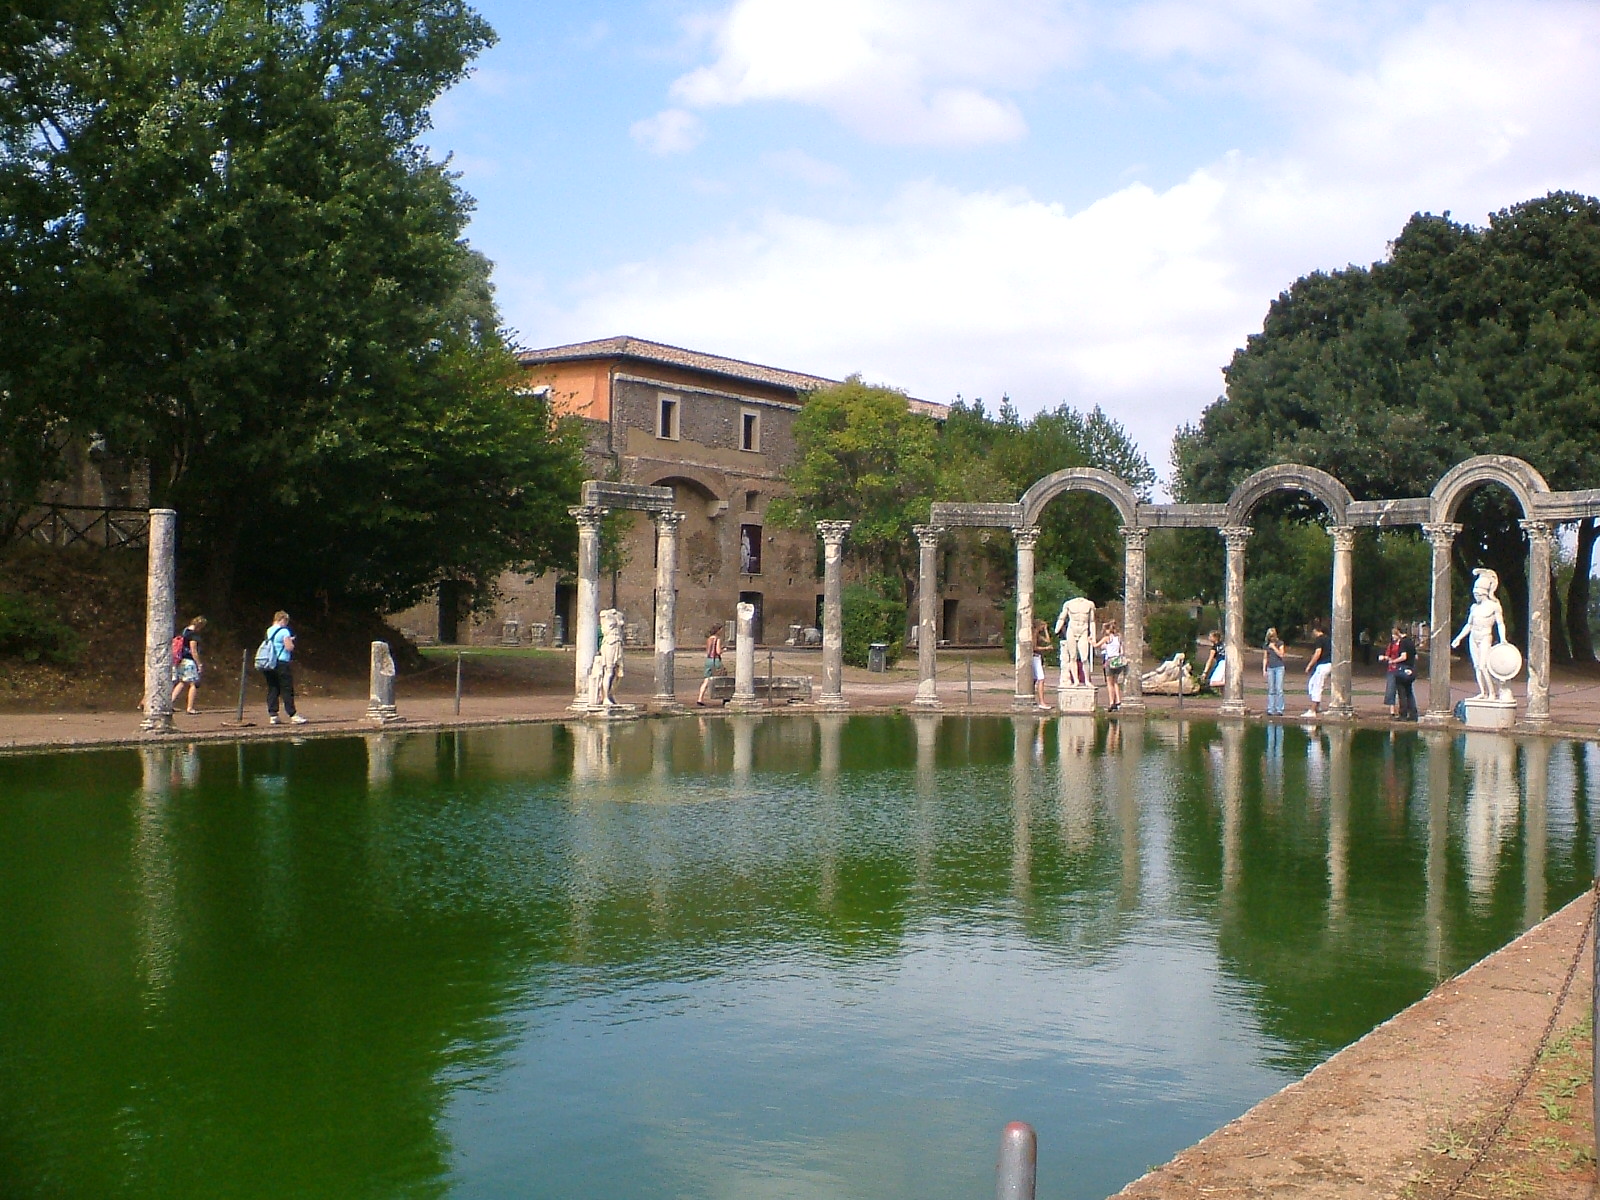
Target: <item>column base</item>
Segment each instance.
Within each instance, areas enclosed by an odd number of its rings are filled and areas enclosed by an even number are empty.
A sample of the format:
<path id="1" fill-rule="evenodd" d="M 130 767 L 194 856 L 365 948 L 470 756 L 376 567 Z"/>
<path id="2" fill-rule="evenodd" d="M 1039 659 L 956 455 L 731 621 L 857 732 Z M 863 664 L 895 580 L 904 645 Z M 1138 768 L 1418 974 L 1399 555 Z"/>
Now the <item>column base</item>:
<path id="1" fill-rule="evenodd" d="M 1248 710 L 1242 701 L 1223 702 L 1218 711 L 1218 716 L 1233 718 L 1242 718 L 1248 714 Z"/>
<path id="2" fill-rule="evenodd" d="M 1419 726 L 1433 728 L 1443 728 L 1453 723 L 1453 714 L 1447 711 L 1429 711 L 1420 715 L 1418 722 Z"/>
<path id="3" fill-rule="evenodd" d="M 1147 709 L 1144 699 L 1141 695 L 1140 697 L 1126 697 L 1119 703 L 1117 711 L 1118 715 L 1143 715 Z"/>
<path id="4" fill-rule="evenodd" d="M 1039 707 L 1036 698 L 1032 693 L 1025 695 L 1013 695 L 1011 708 L 1016 711 L 1037 711 Z"/>
<path id="5" fill-rule="evenodd" d="M 685 711 L 684 706 L 679 702 L 674 694 L 657 694 L 650 700 L 650 710 L 655 713 L 666 714 L 678 714 Z"/>
<path id="6" fill-rule="evenodd" d="M 937 708 L 942 707 L 937 694 L 936 684 L 931 680 L 924 679 L 919 684 L 916 696 L 913 703 L 916 708 Z"/>
<path id="7" fill-rule="evenodd" d="M 920 711 L 937 711 L 941 710 L 945 707 L 940 699 L 918 697 L 912 702 L 912 707 Z"/>
<path id="8" fill-rule="evenodd" d="M 1324 714 L 1325 718 L 1335 720 L 1353 720 L 1356 714 L 1352 705 L 1347 705 L 1336 707 L 1330 707 Z"/>
<path id="9" fill-rule="evenodd" d="M 832 695 L 824 694 L 815 701 L 817 708 L 832 711 L 842 711 L 850 708 L 850 702 L 842 694 Z"/>
<path id="10" fill-rule="evenodd" d="M 752 696 L 736 696 L 727 703 L 728 710 L 736 712 L 749 713 L 764 711 L 770 706 L 765 699 Z"/>
<path id="11" fill-rule="evenodd" d="M 139 726 L 141 732 L 162 734 L 176 732 L 172 712 L 152 714 L 146 717 Z"/>
<path id="12" fill-rule="evenodd" d="M 398 714 L 396 706 L 392 705 L 369 705 L 366 715 L 366 721 L 379 726 L 386 726 L 405 722 L 406 718 Z"/>
<path id="13" fill-rule="evenodd" d="M 586 718 L 602 721 L 625 720 L 637 719 L 640 711 L 636 705 L 628 704 L 603 705 L 585 705 L 582 711 Z"/>

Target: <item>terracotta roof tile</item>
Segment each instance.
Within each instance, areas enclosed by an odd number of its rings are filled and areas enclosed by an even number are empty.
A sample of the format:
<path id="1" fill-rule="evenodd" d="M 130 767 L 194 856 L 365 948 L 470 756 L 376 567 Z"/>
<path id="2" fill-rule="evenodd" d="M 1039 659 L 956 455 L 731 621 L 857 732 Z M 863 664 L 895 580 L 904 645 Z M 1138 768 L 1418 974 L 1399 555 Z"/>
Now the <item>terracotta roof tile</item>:
<path id="1" fill-rule="evenodd" d="M 840 381 L 687 349 L 625 335 L 521 352 L 517 356 L 525 367 L 542 363 L 611 357 L 625 358 L 698 370 L 732 379 L 767 384 L 806 393 Z M 910 409 L 941 420 L 948 415 L 948 406 L 908 397 Z"/>

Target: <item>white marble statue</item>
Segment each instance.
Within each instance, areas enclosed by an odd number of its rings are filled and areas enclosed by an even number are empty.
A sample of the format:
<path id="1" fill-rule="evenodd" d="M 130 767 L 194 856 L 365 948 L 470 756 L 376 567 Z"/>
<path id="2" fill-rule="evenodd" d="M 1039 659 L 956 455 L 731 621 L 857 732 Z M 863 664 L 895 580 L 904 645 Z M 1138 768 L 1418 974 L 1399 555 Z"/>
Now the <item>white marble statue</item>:
<path id="1" fill-rule="evenodd" d="M 1090 671 L 1096 634 L 1095 627 L 1095 604 L 1084 596 L 1066 600 L 1061 609 L 1054 630 L 1059 640 L 1061 677 L 1061 686 L 1066 687 L 1071 683 L 1088 687 L 1091 682 Z"/>
<path id="2" fill-rule="evenodd" d="M 1474 570 L 1473 601 L 1463 626 L 1451 643 L 1453 649 L 1466 638 L 1479 690 L 1476 699 L 1501 700 L 1504 696 L 1500 682 L 1490 671 L 1490 654 L 1494 646 L 1506 641 L 1503 609 L 1497 598 L 1498 576 L 1494 569 L 1478 568 Z"/>
<path id="3" fill-rule="evenodd" d="M 1141 690 L 1147 694 L 1192 694 L 1198 689 L 1184 652 L 1179 652 L 1151 671 L 1144 673 L 1141 677 Z"/>
<path id="4" fill-rule="evenodd" d="M 589 682 L 589 702 L 592 707 L 615 707 L 614 689 L 617 680 L 624 676 L 623 657 L 625 622 L 624 614 L 616 608 L 607 608 L 599 614 L 601 642 L 591 668 Z"/>

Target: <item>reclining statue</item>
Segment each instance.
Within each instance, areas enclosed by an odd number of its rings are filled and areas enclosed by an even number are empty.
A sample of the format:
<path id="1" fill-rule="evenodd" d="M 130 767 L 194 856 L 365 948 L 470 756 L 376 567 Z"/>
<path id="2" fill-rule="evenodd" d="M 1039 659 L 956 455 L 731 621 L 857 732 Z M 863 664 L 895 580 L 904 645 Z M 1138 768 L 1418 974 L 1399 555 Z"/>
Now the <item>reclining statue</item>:
<path id="1" fill-rule="evenodd" d="M 1192 694 L 1198 689 L 1184 652 L 1180 652 L 1141 676 L 1141 690 L 1147 694 Z"/>

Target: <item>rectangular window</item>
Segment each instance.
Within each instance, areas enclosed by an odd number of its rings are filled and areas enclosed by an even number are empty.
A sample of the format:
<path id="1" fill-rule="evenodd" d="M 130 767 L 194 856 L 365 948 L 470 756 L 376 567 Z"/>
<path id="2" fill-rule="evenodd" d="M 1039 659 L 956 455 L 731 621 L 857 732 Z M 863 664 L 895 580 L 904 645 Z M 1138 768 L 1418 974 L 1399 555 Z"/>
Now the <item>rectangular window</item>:
<path id="1" fill-rule="evenodd" d="M 679 440 L 679 414 L 680 402 L 676 396 L 659 395 L 658 410 L 657 437 L 661 439 Z"/>
<path id="2" fill-rule="evenodd" d="M 740 526 L 740 551 L 741 573 L 749 575 L 761 575 L 761 550 L 762 526 L 753 524 L 745 524 Z"/>
<path id="3" fill-rule="evenodd" d="M 760 413 L 751 409 L 741 409 L 740 448 L 745 451 L 760 452 Z"/>
<path id="4" fill-rule="evenodd" d="M 744 496 L 744 510 L 752 513 L 756 511 L 759 495 L 759 491 L 753 490 L 746 490 Z"/>

